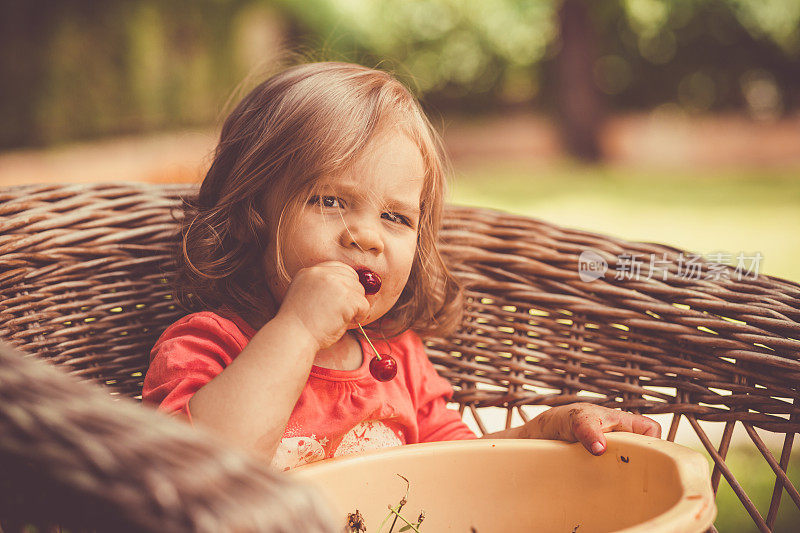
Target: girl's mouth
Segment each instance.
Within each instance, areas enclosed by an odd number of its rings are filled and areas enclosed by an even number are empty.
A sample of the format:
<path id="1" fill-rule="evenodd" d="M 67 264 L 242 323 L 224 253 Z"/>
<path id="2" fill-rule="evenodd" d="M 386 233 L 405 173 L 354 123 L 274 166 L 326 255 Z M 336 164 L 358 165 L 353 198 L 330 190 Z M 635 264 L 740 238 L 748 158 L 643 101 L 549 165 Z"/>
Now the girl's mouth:
<path id="1" fill-rule="evenodd" d="M 355 270 L 358 274 L 360 283 L 361 283 L 365 290 L 365 295 L 371 295 L 376 294 L 380 290 L 382 282 L 380 276 L 376 273 L 364 267 L 360 267 Z"/>

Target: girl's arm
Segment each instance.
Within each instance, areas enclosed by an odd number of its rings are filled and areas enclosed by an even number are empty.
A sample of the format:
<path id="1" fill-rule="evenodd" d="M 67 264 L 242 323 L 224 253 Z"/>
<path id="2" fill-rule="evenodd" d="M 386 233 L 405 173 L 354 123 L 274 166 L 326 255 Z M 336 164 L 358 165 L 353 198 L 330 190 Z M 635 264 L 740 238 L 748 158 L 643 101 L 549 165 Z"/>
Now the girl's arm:
<path id="1" fill-rule="evenodd" d="M 356 271 L 342 263 L 326 262 L 299 271 L 290 285 L 276 316 L 261 328 L 237 357 L 218 375 L 196 392 L 188 402 L 193 423 L 205 426 L 231 443 L 254 453 L 260 458 L 271 462 L 290 416 L 308 378 L 316 353 L 341 339 L 351 321 L 364 319 L 370 310 Z"/>
<path id="2" fill-rule="evenodd" d="M 240 354 L 218 375 L 194 394 L 188 404 L 193 423 L 204 426 L 231 443 L 255 453 L 259 458 L 271 461 L 295 404 L 308 377 L 316 352 L 316 342 L 303 328 L 289 317 L 276 317 L 259 330 Z"/>
<path id="3" fill-rule="evenodd" d="M 595 455 L 601 455 L 606 450 L 606 440 L 603 433 L 614 431 L 625 431 L 660 438 L 661 428 L 657 422 L 647 417 L 615 409 L 611 409 L 587 403 L 575 403 L 568 405 L 554 407 L 538 415 L 524 425 L 486 435 L 482 438 L 532 438 L 562 440 L 570 442 L 580 441 L 586 449 Z"/>

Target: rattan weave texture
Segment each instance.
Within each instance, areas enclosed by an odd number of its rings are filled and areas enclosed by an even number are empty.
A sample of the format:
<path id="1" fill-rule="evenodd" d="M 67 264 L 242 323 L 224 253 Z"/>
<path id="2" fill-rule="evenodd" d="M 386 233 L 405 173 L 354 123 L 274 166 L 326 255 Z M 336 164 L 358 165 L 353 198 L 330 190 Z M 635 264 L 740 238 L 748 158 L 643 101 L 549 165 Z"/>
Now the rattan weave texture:
<path id="1" fill-rule="evenodd" d="M 539 220 L 498 212 L 460 207 L 449 209 L 444 235 L 446 256 L 470 291 L 464 326 L 452 339 L 431 342 L 431 357 L 443 367 L 442 372 L 460 388 L 457 398 L 460 403 L 511 407 L 532 403 L 557 404 L 586 401 L 648 413 L 691 413 L 700 419 L 717 421 L 742 420 L 772 431 L 800 431 L 800 423 L 777 415 L 800 414 L 800 406 L 796 404 L 800 371 L 800 284 L 762 275 L 741 277 L 732 266 L 721 270 L 720 279 L 693 279 L 679 271 L 681 250 L 657 244 L 627 242 L 607 236 L 559 227 Z M 579 255 L 588 249 L 600 255 L 609 264 L 605 276 L 590 282 L 579 279 Z M 620 276 L 633 255 L 667 261 L 663 271 L 654 276 Z"/>
<path id="2" fill-rule="evenodd" d="M 234 450 L 213 435 L 173 421 L 165 415 L 142 408 L 132 400 L 112 401 L 101 387 L 77 379 L 36 358 L 27 357 L 4 343 L 0 343 L 0 474 L 0 516 L 9 532 L 26 523 L 45 527 L 58 523 L 73 529 L 119 532 L 331 532 L 338 531 L 322 500 L 314 492 L 252 458 Z"/>
<path id="3" fill-rule="evenodd" d="M 179 214 L 180 194 L 188 192 L 186 187 L 170 187 L 103 185 L 93 186 L 68 185 L 12 188 L 0 192 L 0 338 L 56 363 L 66 364 L 75 374 L 101 382 L 118 393 L 134 397 L 140 393 L 150 347 L 166 326 L 183 314 L 172 302 L 165 275 L 176 240 L 174 214 Z"/>

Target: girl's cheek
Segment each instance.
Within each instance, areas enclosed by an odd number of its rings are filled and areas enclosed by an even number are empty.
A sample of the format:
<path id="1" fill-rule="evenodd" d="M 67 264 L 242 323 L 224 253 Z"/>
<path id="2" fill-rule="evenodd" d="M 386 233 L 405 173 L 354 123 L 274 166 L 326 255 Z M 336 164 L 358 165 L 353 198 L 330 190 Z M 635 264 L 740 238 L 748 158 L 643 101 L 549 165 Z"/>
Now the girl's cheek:
<path id="1" fill-rule="evenodd" d="M 410 271 L 406 276 L 399 279 L 395 278 L 391 282 L 389 291 L 387 291 L 387 295 L 390 296 L 393 302 L 392 306 L 400 296 L 405 288 L 408 282 Z"/>

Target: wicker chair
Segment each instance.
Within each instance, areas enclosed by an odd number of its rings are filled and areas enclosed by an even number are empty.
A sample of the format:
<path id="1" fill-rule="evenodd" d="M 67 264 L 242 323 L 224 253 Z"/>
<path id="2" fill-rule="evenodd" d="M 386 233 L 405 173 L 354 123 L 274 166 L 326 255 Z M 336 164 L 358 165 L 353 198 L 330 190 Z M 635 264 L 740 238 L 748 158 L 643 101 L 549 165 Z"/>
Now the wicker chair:
<path id="1" fill-rule="evenodd" d="M 74 529 L 116 532 L 314 532 L 339 533 L 325 503 L 314 493 L 242 453 L 234 451 L 210 434 L 192 429 L 152 410 L 145 410 L 131 400 L 113 401 L 100 386 L 81 382 L 45 362 L 27 357 L 3 343 L 0 347 L 0 504 L 1 531 L 29 531 L 29 526 L 58 530 L 56 523 Z"/>
<path id="2" fill-rule="evenodd" d="M 461 329 L 451 339 L 427 338 L 430 358 L 456 389 L 455 399 L 485 431 L 481 407 L 505 407 L 509 426 L 515 413 L 527 421 L 524 405 L 557 405 L 581 400 L 643 413 L 674 413 L 666 438 L 674 440 L 679 422 L 685 417 L 715 463 L 712 482 L 715 491 L 724 476 L 761 532 L 772 530 L 780 503 L 800 507 L 800 495 L 786 473 L 795 432 L 800 431 L 800 285 L 765 275 L 739 277 L 732 268 L 698 263 L 708 269 L 705 276 L 685 275 L 682 250 L 655 244 L 627 242 L 592 233 L 558 227 L 543 221 L 479 208 L 449 207 L 442 239 L 447 261 L 468 288 L 467 308 Z M 171 299 L 167 278 L 181 196 L 196 194 L 194 186 L 112 185 L 29 185 L 0 191 L 0 338 L 69 369 L 71 373 L 103 384 L 111 395 L 138 398 L 150 348 L 166 326 L 184 313 Z M 759 512 L 725 462 L 734 427 L 741 424 L 775 475 L 774 492 L 765 516 Z M 596 264 L 605 261 L 608 271 L 597 279 L 586 279 L 579 271 L 579 255 L 591 249 Z M 755 428 L 786 435 L 780 458 L 772 455 Z M 636 255 L 660 259 L 657 276 L 635 276 Z M 724 423 L 722 441 L 713 445 L 698 420 Z M 53 446 L 28 434 L 24 446 Z"/>

